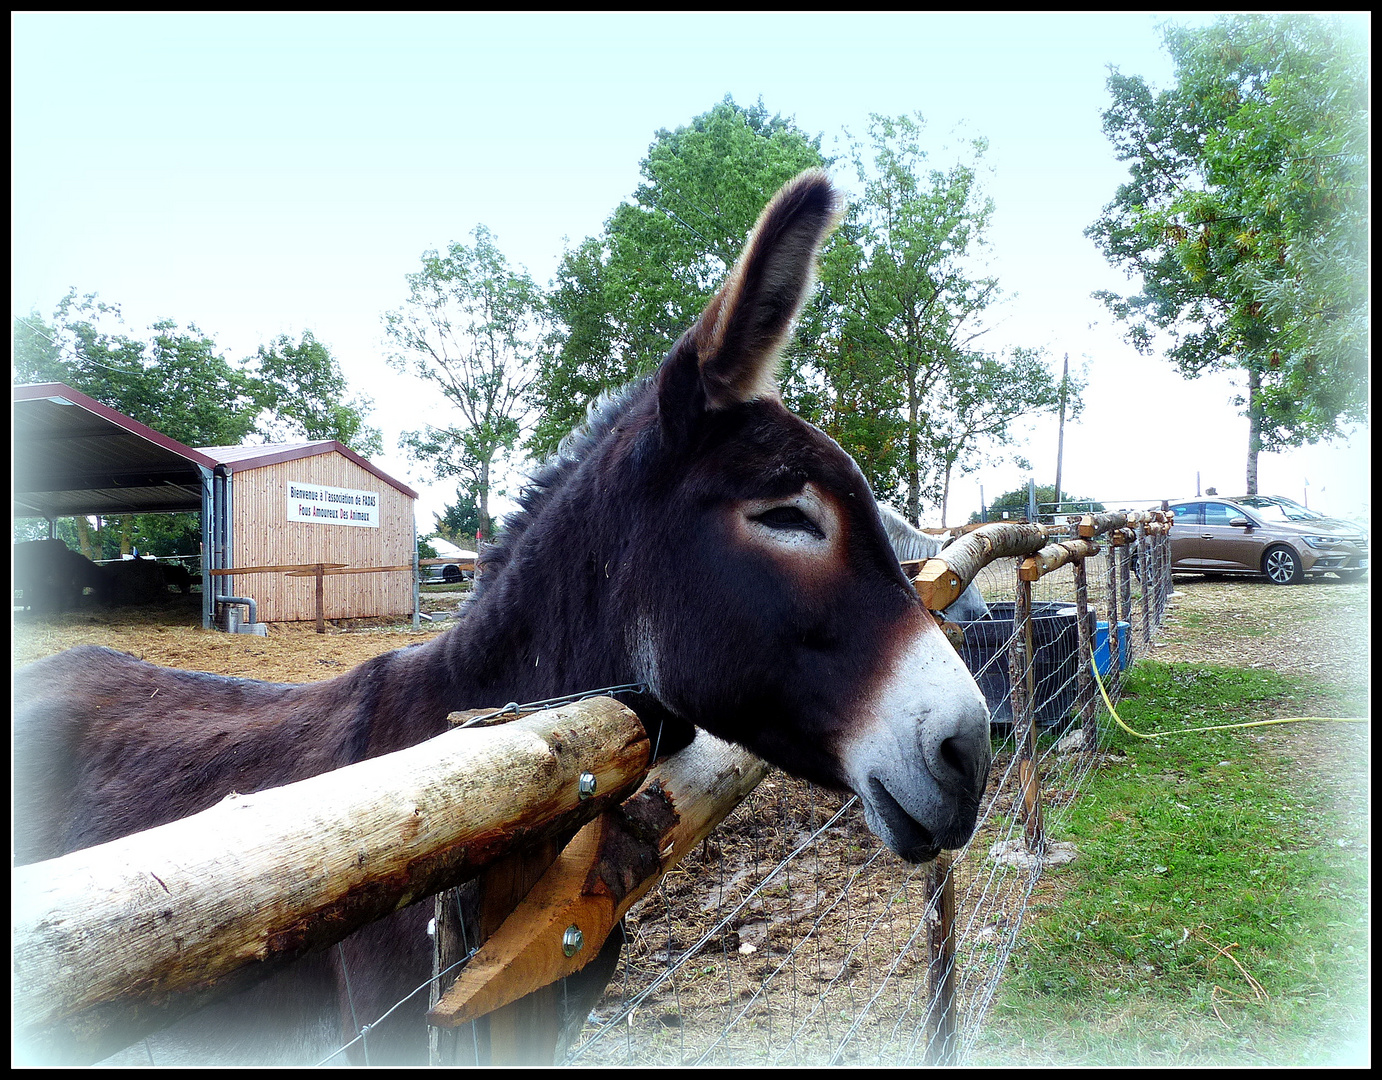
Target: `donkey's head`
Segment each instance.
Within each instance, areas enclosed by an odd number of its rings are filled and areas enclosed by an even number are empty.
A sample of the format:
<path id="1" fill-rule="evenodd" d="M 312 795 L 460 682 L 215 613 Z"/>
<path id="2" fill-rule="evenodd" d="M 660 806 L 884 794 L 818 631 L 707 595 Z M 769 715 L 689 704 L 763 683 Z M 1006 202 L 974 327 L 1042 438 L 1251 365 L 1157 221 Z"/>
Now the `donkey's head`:
<path id="1" fill-rule="evenodd" d="M 860 795 L 870 827 L 899 855 L 919 862 L 969 839 L 990 763 L 988 713 L 980 691 L 903 573 L 884 532 L 873 496 L 856 463 L 832 439 L 783 408 L 775 387 L 778 357 L 810 286 L 816 251 L 838 217 L 838 199 L 824 173 L 813 170 L 788 184 L 764 210 L 727 282 L 649 381 L 607 410 L 576 453 L 568 452 L 555 513 L 532 516 L 531 531 L 556 530 L 566 551 L 584 558 L 581 585 L 567 581 L 564 603 L 583 605 L 586 633 L 621 658 L 616 674 L 642 680 L 665 711 L 748 748 L 791 773 Z"/>

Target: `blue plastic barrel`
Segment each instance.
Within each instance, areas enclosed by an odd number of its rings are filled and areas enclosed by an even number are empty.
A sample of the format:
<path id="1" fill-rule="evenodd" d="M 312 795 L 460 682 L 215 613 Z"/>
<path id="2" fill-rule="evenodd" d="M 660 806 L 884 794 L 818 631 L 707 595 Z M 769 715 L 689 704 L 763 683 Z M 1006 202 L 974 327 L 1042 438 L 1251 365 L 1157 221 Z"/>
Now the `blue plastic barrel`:
<path id="1" fill-rule="evenodd" d="M 1109 622 L 1100 620 L 1096 625 L 1094 657 L 1097 669 L 1101 677 L 1109 676 L 1111 668 L 1111 662 L 1108 638 Z M 1128 642 L 1129 622 L 1119 621 L 1117 630 L 1119 657 L 1119 670 L 1126 670 L 1128 663 Z"/>

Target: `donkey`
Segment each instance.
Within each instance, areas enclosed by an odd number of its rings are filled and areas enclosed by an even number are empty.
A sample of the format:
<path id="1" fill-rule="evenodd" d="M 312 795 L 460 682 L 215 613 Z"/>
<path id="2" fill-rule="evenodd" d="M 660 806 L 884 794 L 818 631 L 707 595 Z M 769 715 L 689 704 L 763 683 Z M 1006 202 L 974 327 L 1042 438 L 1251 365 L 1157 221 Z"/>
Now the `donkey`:
<path id="1" fill-rule="evenodd" d="M 969 840 L 990 765 L 989 718 L 982 693 L 899 568 L 861 470 L 835 442 L 785 409 L 774 386 L 778 358 L 809 288 L 817 250 L 839 215 L 839 199 L 823 172 L 810 170 L 787 185 L 767 205 L 723 287 L 654 373 L 603 403 L 533 478 L 500 541 L 483 553 L 477 593 L 457 625 L 434 640 L 380 656 L 331 681 L 290 686 L 160 668 L 107 649 L 86 646 L 35 662 L 16 676 L 16 852 L 19 863 L 48 858 L 199 812 L 227 795 L 281 785 L 420 742 L 445 731 L 447 712 L 625 683 L 647 688 L 630 700 L 665 752 L 689 741 L 697 725 L 815 783 L 858 793 L 871 829 L 904 860 L 923 861 Z M 267 1057 L 267 1029 L 276 1023 L 306 1037 L 338 1008 L 371 1021 L 430 972 L 424 904 L 360 931 L 328 954 L 306 958 L 238 999 L 200 1013 L 198 1039 L 250 1035 Z M 372 1031 L 369 1061 L 411 1060 L 426 1052 L 420 997 L 398 1036 Z M 229 1056 L 254 1060 L 238 1042 Z"/>
<path id="2" fill-rule="evenodd" d="M 938 554 L 945 545 L 938 539 L 913 527 L 905 517 L 886 504 L 879 502 L 878 507 L 885 531 L 899 561 L 904 562 L 928 559 Z M 945 617 L 956 622 L 965 622 L 989 618 L 989 609 L 976 583 L 971 582 L 961 594 L 944 611 Z"/>

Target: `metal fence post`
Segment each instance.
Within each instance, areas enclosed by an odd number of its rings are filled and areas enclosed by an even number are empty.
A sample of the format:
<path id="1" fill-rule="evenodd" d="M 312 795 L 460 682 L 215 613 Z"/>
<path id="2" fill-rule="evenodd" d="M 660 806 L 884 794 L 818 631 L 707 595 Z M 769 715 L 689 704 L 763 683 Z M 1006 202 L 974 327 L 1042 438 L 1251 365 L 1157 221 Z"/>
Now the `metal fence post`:
<path id="1" fill-rule="evenodd" d="M 1141 578 L 1142 638 L 1145 652 L 1149 652 L 1152 638 L 1152 598 L 1155 588 L 1155 574 L 1152 567 L 1151 550 L 1147 523 L 1138 522 L 1137 531 L 1137 554 Z"/>

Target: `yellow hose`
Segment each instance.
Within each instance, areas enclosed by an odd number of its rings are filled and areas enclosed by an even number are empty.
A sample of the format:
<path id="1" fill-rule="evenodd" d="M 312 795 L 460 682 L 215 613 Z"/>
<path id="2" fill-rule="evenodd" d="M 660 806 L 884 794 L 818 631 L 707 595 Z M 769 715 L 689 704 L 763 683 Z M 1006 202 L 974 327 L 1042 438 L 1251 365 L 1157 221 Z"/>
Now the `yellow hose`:
<path id="1" fill-rule="evenodd" d="M 1097 685 L 1109 713 L 1117 724 L 1126 732 L 1136 738 L 1149 740 L 1168 735 L 1176 735 L 1251 727 L 1304 722 L 1322 722 L 1367 723 L 1367 718 L 1337 718 L 1315 717 L 1280 718 L 1260 721 L 1192 728 L 1175 731 L 1167 731 L 1144 734 L 1134 731 L 1118 715 L 1100 677 L 1097 664 L 1091 659 L 1091 667 Z"/>

